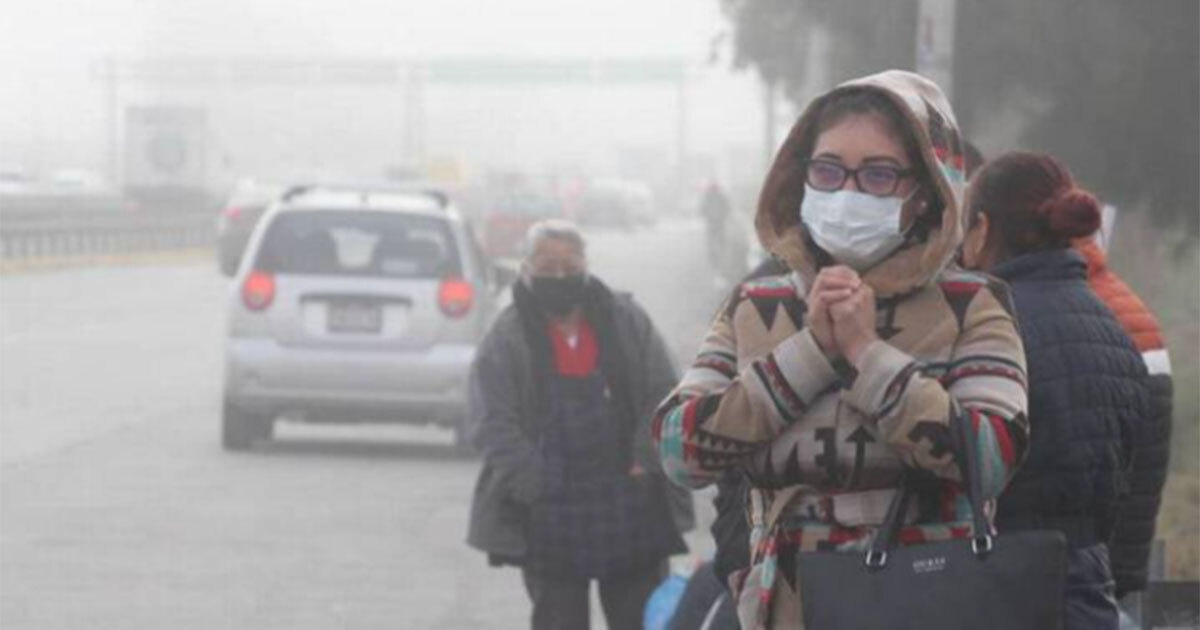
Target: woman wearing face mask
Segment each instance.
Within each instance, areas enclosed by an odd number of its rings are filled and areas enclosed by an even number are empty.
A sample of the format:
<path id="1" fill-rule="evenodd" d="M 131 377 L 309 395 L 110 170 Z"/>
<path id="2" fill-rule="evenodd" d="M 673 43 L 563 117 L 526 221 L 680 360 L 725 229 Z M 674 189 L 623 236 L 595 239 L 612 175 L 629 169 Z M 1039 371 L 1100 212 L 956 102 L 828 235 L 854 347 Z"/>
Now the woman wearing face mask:
<path id="1" fill-rule="evenodd" d="M 667 573 L 667 556 L 687 550 L 679 534 L 693 525 L 689 492 L 666 483 L 650 440 L 649 421 L 656 404 L 669 392 L 677 377 L 665 345 L 646 313 L 626 294 L 615 293 L 588 273 L 584 238 L 571 224 L 547 220 L 530 228 L 521 279 L 513 288 L 513 305 L 501 313 L 478 349 L 470 377 L 469 412 L 473 440 L 484 459 L 472 506 L 468 543 L 488 554 L 491 564 L 520 566 L 533 607 L 531 626 L 536 629 L 586 630 L 589 623 L 589 584 L 596 580 L 609 628 L 640 628 L 647 598 Z"/>
<path id="2" fill-rule="evenodd" d="M 1094 196 L 1076 186 L 1067 169 L 1049 155 L 1011 152 L 987 164 L 974 178 L 966 204 L 969 229 L 963 245 L 963 266 L 987 270 L 1010 283 L 1028 361 L 1030 422 L 1035 426 L 1027 460 L 999 499 L 996 525 L 999 530 L 1058 529 L 1069 542 L 1066 630 L 1118 628 L 1118 616 L 1107 546 L 1119 518 L 1118 498 L 1125 488 L 1130 449 L 1142 426 L 1150 424 L 1149 393 L 1145 363 L 1118 321 L 1088 286 L 1086 259 L 1071 247 L 1071 239 L 1089 236 L 1100 226 L 1100 211 Z"/>
<path id="3" fill-rule="evenodd" d="M 864 550 L 884 517 L 904 468 L 923 470 L 918 510 L 909 515 L 901 541 L 970 536 L 969 515 L 954 454 L 958 430 L 983 464 L 982 489 L 988 498 L 998 495 L 1024 453 L 1027 436 L 1024 357 L 1004 285 L 987 277 L 947 268 L 961 239 L 960 198 L 963 176 L 962 147 L 952 112 L 937 86 L 909 72 L 891 71 L 847 83 L 815 100 L 801 116 L 776 157 L 761 194 L 756 223 L 763 246 L 788 264 L 787 273 L 747 282 L 735 290 L 713 324 L 693 365 L 656 415 L 655 434 L 666 472 L 679 484 L 703 487 L 729 468 L 744 467 L 752 483 L 746 508 L 751 528 L 751 567 L 729 578 L 739 594 L 739 617 L 745 629 L 803 627 L 803 616 L 795 568 L 799 551 L 821 549 Z"/>

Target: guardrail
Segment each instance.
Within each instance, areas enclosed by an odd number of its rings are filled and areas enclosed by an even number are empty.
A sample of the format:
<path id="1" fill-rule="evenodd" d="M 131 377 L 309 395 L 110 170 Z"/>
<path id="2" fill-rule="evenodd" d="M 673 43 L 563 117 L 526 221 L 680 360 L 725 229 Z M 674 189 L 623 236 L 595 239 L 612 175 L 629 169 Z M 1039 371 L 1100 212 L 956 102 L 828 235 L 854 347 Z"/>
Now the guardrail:
<path id="1" fill-rule="evenodd" d="M 212 213 L 158 214 L 147 211 L 132 212 L 94 213 L 69 212 L 52 213 L 0 212 L 0 259 L 15 260 L 55 257 L 104 255 L 170 250 L 212 246 L 215 236 L 214 219 Z"/>
<path id="2" fill-rule="evenodd" d="M 1122 602 L 1122 606 L 1139 628 L 1149 630 L 1170 630 L 1200 627 L 1200 581 L 1168 581 L 1166 577 L 1166 545 L 1163 539 L 1155 539 L 1152 543 L 1148 569 L 1149 581 L 1145 591 L 1127 595 Z"/>

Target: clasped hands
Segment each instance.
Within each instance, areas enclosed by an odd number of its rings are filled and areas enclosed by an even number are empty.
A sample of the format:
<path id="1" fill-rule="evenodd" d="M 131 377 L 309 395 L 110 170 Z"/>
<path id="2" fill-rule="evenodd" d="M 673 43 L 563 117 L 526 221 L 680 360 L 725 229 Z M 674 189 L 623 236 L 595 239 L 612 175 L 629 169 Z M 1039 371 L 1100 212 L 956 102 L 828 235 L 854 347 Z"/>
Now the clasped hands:
<path id="1" fill-rule="evenodd" d="M 874 292 L 852 268 L 842 265 L 822 268 L 817 274 L 807 298 L 806 323 L 819 347 L 830 361 L 843 357 L 852 364 L 856 364 L 861 353 L 878 338 L 876 331 L 876 308 Z"/>

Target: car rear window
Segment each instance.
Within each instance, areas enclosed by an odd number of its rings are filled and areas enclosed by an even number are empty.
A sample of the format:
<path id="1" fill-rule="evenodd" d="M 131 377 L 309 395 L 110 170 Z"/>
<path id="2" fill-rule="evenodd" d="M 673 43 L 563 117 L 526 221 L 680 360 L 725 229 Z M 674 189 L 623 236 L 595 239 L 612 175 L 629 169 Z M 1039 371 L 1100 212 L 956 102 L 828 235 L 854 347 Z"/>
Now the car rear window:
<path id="1" fill-rule="evenodd" d="M 252 184 L 244 183 L 237 186 L 227 201 L 226 206 L 247 207 L 265 207 L 284 194 L 287 188 L 280 184 L 256 183 Z"/>
<path id="2" fill-rule="evenodd" d="M 271 273 L 364 276 L 406 278 L 439 278 L 462 275 L 456 244 L 447 221 L 434 217 L 382 212 L 306 211 L 278 214 L 268 228 L 259 251 L 256 268 Z"/>
<path id="3" fill-rule="evenodd" d="M 556 216 L 562 213 L 557 205 L 551 199 L 531 194 L 511 193 L 498 196 L 492 200 L 491 214 L 498 214 L 541 218 Z"/>

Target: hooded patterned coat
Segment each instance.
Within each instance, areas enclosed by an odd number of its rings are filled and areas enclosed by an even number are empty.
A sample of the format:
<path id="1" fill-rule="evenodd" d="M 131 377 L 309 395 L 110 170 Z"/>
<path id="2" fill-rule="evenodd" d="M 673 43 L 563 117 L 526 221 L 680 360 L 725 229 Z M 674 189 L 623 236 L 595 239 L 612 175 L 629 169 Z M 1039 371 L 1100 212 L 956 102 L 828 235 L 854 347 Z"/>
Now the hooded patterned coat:
<path id="1" fill-rule="evenodd" d="M 1022 459 L 1028 439 L 1025 361 L 1006 284 L 986 275 L 959 271 L 950 264 L 961 239 L 960 204 L 964 177 L 962 146 L 953 115 L 938 86 L 912 72 L 890 71 L 844 84 L 811 104 L 791 130 L 765 180 L 755 223 L 764 248 L 788 264 L 788 273 L 747 282 L 736 288 L 716 317 L 683 380 L 656 412 L 653 432 L 665 470 L 675 482 L 690 487 L 704 487 L 729 468 L 742 468 L 753 484 L 745 505 L 750 526 L 751 567 L 731 576 L 743 628 L 802 628 L 803 618 L 795 565 L 800 550 L 864 550 L 883 518 L 904 468 L 924 470 L 928 480 L 900 535 L 901 544 L 970 536 L 969 513 L 955 453 L 969 448 L 978 453 L 986 499 L 997 497 Z M 878 340 L 866 347 L 856 365 L 826 359 L 805 322 L 805 297 L 822 261 L 798 216 L 805 187 L 802 150 L 807 130 L 830 95 L 851 87 L 879 91 L 896 105 L 919 145 L 921 161 L 942 211 L 939 222 L 861 276 L 876 291 Z"/>

